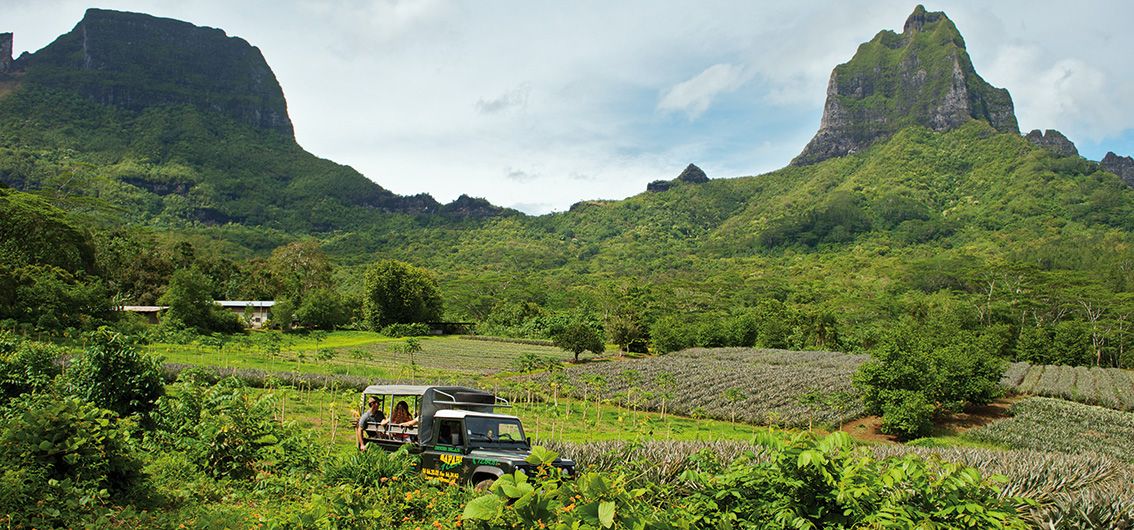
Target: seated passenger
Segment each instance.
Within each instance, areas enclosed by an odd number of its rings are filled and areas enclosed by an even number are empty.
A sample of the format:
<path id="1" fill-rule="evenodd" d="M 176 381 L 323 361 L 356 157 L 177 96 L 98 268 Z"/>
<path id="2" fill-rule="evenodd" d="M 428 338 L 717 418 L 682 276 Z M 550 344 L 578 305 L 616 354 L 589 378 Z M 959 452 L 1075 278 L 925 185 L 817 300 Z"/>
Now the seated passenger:
<path id="1" fill-rule="evenodd" d="M 359 417 L 356 432 L 356 438 L 358 447 L 360 451 L 366 451 L 367 447 L 366 441 L 363 435 L 363 431 L 367 429 L 376 430 L 377 426 L 385 422 L 385 417 L 380 407 L 380 403 L 377 398 L 371 397 L 368 402 L 369 408 Z"/>
<path id="2" fill-rule="evenodd" d="M 389 419 L 388 425 L 402 427 L 401 432 L 395 432 L 391 434 L 396 438 L 402 440 L 407 440 L 411 437 L 405 431 L 409 428 L 418 426 L 419 420 L 410 415 L 407 402 L 401 399 L 396 405 Z M 387 422 L 383 422 L 383 425 L 387 425 Z"/>

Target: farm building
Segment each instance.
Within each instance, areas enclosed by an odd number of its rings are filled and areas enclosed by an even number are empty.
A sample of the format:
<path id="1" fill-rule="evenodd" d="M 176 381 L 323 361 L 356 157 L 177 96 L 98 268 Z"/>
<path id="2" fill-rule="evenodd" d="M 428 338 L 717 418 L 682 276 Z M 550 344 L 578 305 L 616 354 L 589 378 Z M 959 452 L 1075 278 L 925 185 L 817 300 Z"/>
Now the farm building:
<path id="1" fill-rule="evenodd" d="M 228 311 L 235 313 L 245 319 L 246 324 L 253 328 L 261 328 L 269 318 L 271 309 L 276 301 L 231 301 L 223 300 L 214 302 Z M 127 306 L 119 306 L 118 311 L 130 312 L 142 315 L 152 324 L 157 324 L 162 313 L 166 310 L 169 306 Z"/>
<path id="2" fill-rule="evenodd" d="M 229 311 L 244 317 L 248 325 L 253 328 L 260 328 L 269 318 L 270 312 L 276 301 L 216 301 L 216 303 Z"/>
<path id="3" fill-rule="evenodd" d="M 157 324 L 161 312 L 169 308 L 167 306 L 121 306 L 117 309 L 118 311 L 129 312 L 141 315 L 151 324 Z"/>

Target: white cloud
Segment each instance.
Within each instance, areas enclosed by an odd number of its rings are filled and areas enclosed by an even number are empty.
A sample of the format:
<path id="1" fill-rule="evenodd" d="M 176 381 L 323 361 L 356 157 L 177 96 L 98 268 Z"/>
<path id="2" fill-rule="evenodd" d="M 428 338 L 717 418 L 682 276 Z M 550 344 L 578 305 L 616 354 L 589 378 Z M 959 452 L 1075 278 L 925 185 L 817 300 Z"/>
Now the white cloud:
<path id="1" fill-rule="evenodd" d="M 515 108 L 524 108 L 527 104 L 528 96 L 530 92 L 530 86 L 526 83 L 518 87 L 494 98 L 488 99 L 481 98 L 476 102 L 475 106 L 481 113 L 488 114 L 495 114 Z"/>
<path id="2" fill-rule="evenodd" d="M 1033 46 L 1009 45 L 1000 49 L 991 65 L 989 76 L 1009 87 L 1022 130 L 1057 128 L 1070 137 L 1097 141 L 1109 136 L 1118 134 L 1134 125 L 1134 111 L 1127 101 L 1134 87 L 1129 80 L 1112 80 L 1105 71 L 1080 59 L 1062 57 Z"/>
<path id="3" fill-rule="evenodd" d="M 657 105 L 657 109 L 665 111 L 678 111 L 686 113 L 690 120 L 696 119 L 706 111 L 718 95 L 734 91 L 744 84 L 750 77 L 742 67 L 730 64 L 714 64 L 692 78 L 670 87 L 662 96 Z"/>
<path id="4" fill-rule="evenodd" d="M 505 173 L 505 178 L 519 182 L 529 182 L 540 179 L 540 175 L 518 169 L 508 168 Z"/>

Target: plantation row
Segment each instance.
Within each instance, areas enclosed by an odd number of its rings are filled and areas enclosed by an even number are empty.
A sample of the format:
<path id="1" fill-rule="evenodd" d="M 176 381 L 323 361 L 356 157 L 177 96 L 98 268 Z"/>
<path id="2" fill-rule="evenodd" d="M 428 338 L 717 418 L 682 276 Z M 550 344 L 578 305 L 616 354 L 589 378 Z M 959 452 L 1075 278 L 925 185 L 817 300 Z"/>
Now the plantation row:
<path id="1" fill-rule="evenodd" d="M 1010 365 L 1001 381 L 1004 386 L 1016 393 L 1060 398 L 1072 401 L 1111 408 L 1117 410 L 1134 411 L 1134 373 L 1123 369 L 1111 368 L 1059 366 L 1055 365 L 1035 365 L 1019 362 Z"/>
<path id="2" fill-rule="evenodd" d="M 590 363 L 571 367 L 560 372 L 535 376 L 546 385 L 559 384 L 565 393 L 584 400 L 606 399 L 627 407 L 750 423 L 807 427 L 812 424 L 838 425 L 863 415 L 863 408 L 851 384 L 851 376 L 866 357 L 826 352 L 795 352 L 738 348 L 718 349 L 696 349 L 676 352 L 663 356 L 617 362 Z"/>
<path id="3" fill-rule="evenodd" d="M 890 445 L 870 446 L 870 452 L 878 459 L 911 455 L 959 463 L 976 468 L 984 475 L 1001 475 L 1008 477 L 999 494 L 1003 497 L 1029 497 L 1038 504 L 1028 510 L 1029 521 L 1038 528 L 1123 528 L 1134 523 L 1134 492 L 1128 486 L 1134 478 L 1134 466 L 1105 456 L 1088 454 L 1076 455 L 1024 450 L 1009 451 L 972 448 L 930 448 Z M 610 441 L 593 443 L 549 443 L 547 447 L 572 456 L 581 466 L 593 471 L 623 470 L 651 483 L 681 485 L 682 472 L 704 465 L 704 461 L 730 462 L 752 453 L 759 462 L 768 459 L 768 448 L 747 442 L 695 441 L 672 442 L 660 441 L 640 442 Z"/>
<path id="4" fill-rule="evenodd" d="M 1104 455 L 1128 462 L 1134 462 L 1134 447 L 1129 443 L 1134 437 L 1134 413 L 1118 411 L 1051 398 L 1035 397 L 1016 403 L 1012 409 L 1013 417 L 993 423 L 965 435 L 976 440 L 1022 449 L 1056 451 L 1075 454 Z"/>

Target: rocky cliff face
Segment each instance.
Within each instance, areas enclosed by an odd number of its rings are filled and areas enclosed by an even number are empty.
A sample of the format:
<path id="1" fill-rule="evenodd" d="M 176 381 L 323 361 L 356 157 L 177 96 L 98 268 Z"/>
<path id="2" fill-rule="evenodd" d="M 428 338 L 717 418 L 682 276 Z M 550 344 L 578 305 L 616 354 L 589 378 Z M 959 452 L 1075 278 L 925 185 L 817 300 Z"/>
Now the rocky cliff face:
<path id="1" fill-rule="evenodd" d="M 1028 133 L 1025 138 L 1035 145 L 1042 147 L 1050 151 L 1059 156 L 1078 156 L 1079 154 L 1074 144 L 1064 135 L 1057 130 L 1049 129 L 1043 132 L 1037 129 Z"/>
<path id="2" fill-rule="evenodd" d="M 1130 186 L 1134 187 L 1134 158 L 1127 156 L 1119 156 L 1112 152 L 1108 152 L 1099 164 L 1104 170 L 1109 171 L 1119 176 Z"/>
<path id="3" fill-rule="evenodd" d="M 190 23 L 135 13 L 90 9 L 74 29 L 40 51 L 16 60 L 14 67 L 27 71 L 27 82 L 45 88 L 75 91 L 99 103 L 137 110 L 157 105 L 188 104 L 210 112 L 220 113 L 243 123 L 293 136 L 293 131 L 282 90 L 260 51 L 242 39 L 228 36 L 222 30 L 196 26 Z"/>
<path id="4" fill-rule="evenodd" d="M 709 178 L 705 172 L 697 166 L 691 163 L 680 173 L 678 177 L 672 180 L 657 180 L 650 182 L 647 186 L 647 192 L 663 192 L 672 188 L 679 182 L 694 184 L 698 184 L 708 182 Z"/>
<path id="5" fill-rule="evenodd" d="M 7 72 L 11 67 L 13 61 L 12 57 L 13 47 L 13 33 L 0 33 L 0 73 Z"/>
<path id="6" fill-rule="evenodd" d="M 800 154 L 792 161 L 792 165 L 806 165 L 859 151 L 907 126 L 920 125 L 938 131 L 951 130 L 971 119 L 984 120 L 1001 132 L 1019 132 L 1012 101 L 1008 91 L 991 86 L 976 73 L 966 50 L 964 41 L 954 24 L 942 12 L 928 12 L 919 5 L 907 20 L 901 34 L 883 30 L 871 41 L 861 45 L 852 60 L 836 67 L 831 75 L 820 129 Z"/>
<path id="7" fill-rule="evenodd" d="M 701 183 L 708 182 L 709 179 L 705 172 L 700 168 L 693 164 L 689 164 L 678 177 L 678 180 L 689 183 Z"/>

